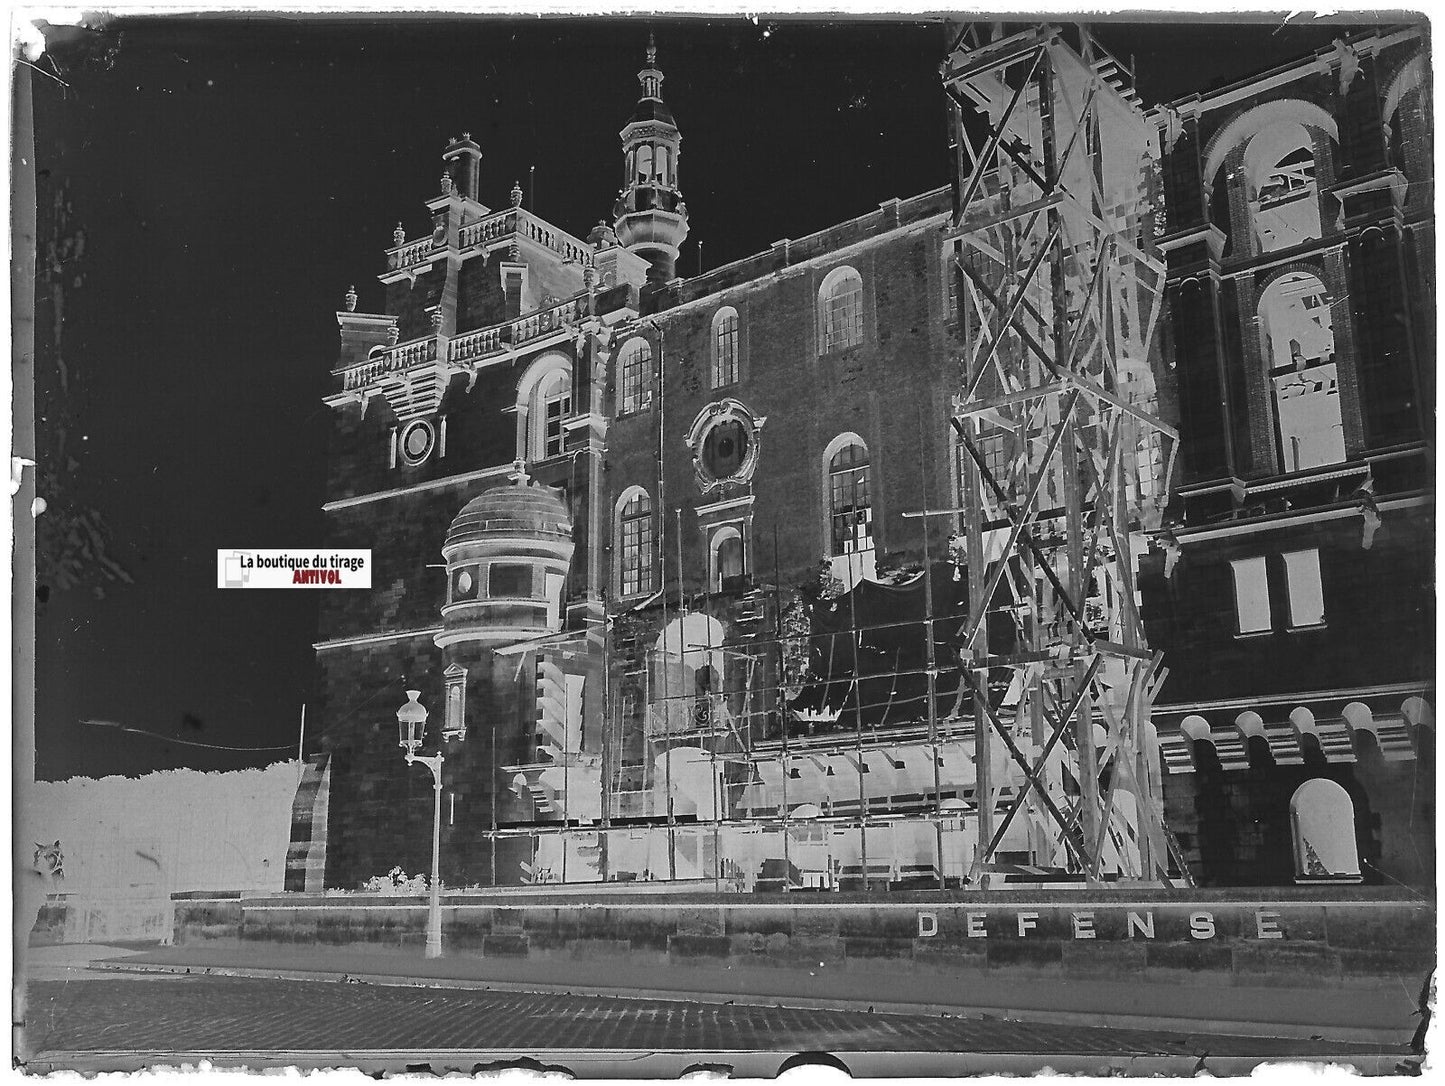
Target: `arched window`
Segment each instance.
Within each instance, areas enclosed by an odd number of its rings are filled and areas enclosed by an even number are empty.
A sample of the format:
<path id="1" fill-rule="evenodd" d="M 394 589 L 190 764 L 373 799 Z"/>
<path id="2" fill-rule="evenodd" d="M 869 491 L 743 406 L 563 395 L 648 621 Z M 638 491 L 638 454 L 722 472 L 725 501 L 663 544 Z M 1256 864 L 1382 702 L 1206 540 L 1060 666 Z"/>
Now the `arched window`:
<path id="1" fill-rule="evenodd" d="M 712 379 L 712 387 L 717 388 L 736 383 L 739 377 L 738 356 L 738 314 L 734 308 L 724 307 L 718 311 L 713 320 Z"/>
<path id="2" fill-rule="evenodd" d="M 638 182 L 644 184 L 649 183 L 653 174 L 653 150 L 651 145 L 644 144 L 638 150 L 637 175 Z"/>
<path id="3" fill-rule="evenodd" d="M 1354 807 L 1349 795 L 1340 784 L 1325 778 L 1315 778 L 1304 783 L 1294 794 L 1290 803 L 1296 882 L 1360 882 L 1361 878 L 1354 820 Z"/>
<path id="4" fill-rule="evenodd" d="M 536 360 L 527 370 L 517 385 L 516 411 L 518 418 L 516 455 L 530 462 L 561 455 L 565 448 L 565 433 L 561 424 L 571 414 L 571 363 L 567 357 L 558 353 L 549 353 Z"/>
<path id="5" fill-rule="evenodd" d="M 654 585 L 654 529 L 650 497 L 644 489 L 634 488 L 624 494 L 619 504 L 616 520 L 614 545 L 618 570 L 617 579 L 619 597 L 626 597 L 652 592 Z"/>
<path id="6" fill-rule="evenodd" d="M 565 371 L 554 371 L 538 383 L 533 409 L 533 458 L 544 459 L 562 455 L 565 445 L 565 433 L 562 422 L 571 412 L 571 389 L 570 374 Z"/>
<path id="7" fill-rule="evenodd" d="M 1402 65 L 1387 87 L 1382 101 L 1381 115 L 1384 119 L 1387 138 L 1389 164 L 1403 174 L 1408 182 L 1416 179 L 1421 164 L 1417 164 L 1411 151 L 1407 148 L 1404 131 L 1408 114 L 1422 115 L 1423 91 L 1425 67 L 1423 54 L 1417 53 Z"/>
<path id="8" fill-rule="evenodd" d="M 1262 349 L 1272 380 L 1283 470 L 1294 471 L 1342 462 L 1345 455 L 1332 315 L 1327 292 L 1319 278 L 1304 272 L 1290 272 L 1273 281 L 1260 296 L 1259 311 Z"/>
<path id="9" fill-rule="evenodd" d="M 714 534 L 711 544 L 711 588 L 715 591 L 725 590 L 736 586 L 746 575 L 745 555 L 741 533 L 736 527 L 728 526 L 720 529 Z"/>
<path id="10" fill-rule="evenodd" d="M 824 280 L 819 293 L 819 337 L 823 353 L 826 354 L 860 345 L 863 339 L 862 279 L 858 272 L 848 266 L 831 271 Z"/>
<path id="11" fill-rule="evenodd" d="M 696 726 L 698 706 L 709 704 L 711 693 L 723 690 L 726 629 L 717 619 L 698 613 L 687 613 L 672 620 L 655 641 L 648 655 L 648 717 L 646 731 L 650 737 L 684 733 Z M 667 772 L 659 772 L 656 779 L 660 786 Z M 675 774 L 679 767 L 675 762 L 670 770 Z"/>
<path id="12" fill-rule="evenodd" d="M 852 438 L 831 454 L 828 464 L 829 517 L 831 556 L 871 551 L 874 547 L 868 449 L 861 439 Z"/>
<path id="13" fill-rule="evenodd" d="M 625 344 L 619 356 L 619 414 L 629 414 L 647 407 L 650 400 L 648 393 L 650 375 L 651 351 L 650 345 L 645 339 L 635 338 Z"/>
<path id="14" fill-rule="evenodd" d="M 1314 138 L 1302 123 L 1281 121 L 1267 126 L 1252 138 L 1246 150 L 1244 161 L 1253 193 L 1251 207 L 1256 238 L 1261 253 L 1288 248 L 1321 237 L 1321 220 L 1317 182 Z"/>

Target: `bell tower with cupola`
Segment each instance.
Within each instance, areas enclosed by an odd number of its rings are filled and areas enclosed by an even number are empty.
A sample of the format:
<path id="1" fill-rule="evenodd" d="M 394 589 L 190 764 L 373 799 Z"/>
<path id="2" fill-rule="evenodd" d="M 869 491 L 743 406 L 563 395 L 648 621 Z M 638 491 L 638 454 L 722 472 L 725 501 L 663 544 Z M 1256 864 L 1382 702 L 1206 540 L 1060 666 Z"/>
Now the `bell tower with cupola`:
<path id="1" fill-rule="evenodd" d="M 648 281 L 661 284 L 673 278 L 679 249 L 688 232 L 686 207 L 678 185 L 678 165 L 681 137 L 671 110 L 662 98 L 663 73 L 656 67 L 657 49 L 650 37 L 646 55 L 646 65 L 637 75 L 643 91 L 633 114 L 620 133 L 624 152 L 625 178 L 615 209 L 615 230 L 622 245 L 649 262 Z"/>

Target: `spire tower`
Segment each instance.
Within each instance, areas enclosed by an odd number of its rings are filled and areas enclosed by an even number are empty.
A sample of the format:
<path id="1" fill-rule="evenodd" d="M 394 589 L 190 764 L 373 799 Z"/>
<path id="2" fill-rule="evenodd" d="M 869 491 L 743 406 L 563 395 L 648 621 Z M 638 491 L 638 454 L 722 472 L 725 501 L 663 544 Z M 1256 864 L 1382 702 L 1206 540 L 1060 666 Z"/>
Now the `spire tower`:
<path id="1" fill-rule="evenodd" d="M 616 234 L 624 247 L 649 261 L 648 282 L 662 283 L 672 279 L 681 244 L 688 232 L 686 207 L 678 185 L 678 162 L 681 137 L 670 108 L 662 99 L 663 72 L 656 66 L 657 54 L 655 43 L 650 34 L 645 66 L 637 73 L 642 93 L 634 112 L 620 133 L 624 155 L 624 183 L 614 210 Z"/>

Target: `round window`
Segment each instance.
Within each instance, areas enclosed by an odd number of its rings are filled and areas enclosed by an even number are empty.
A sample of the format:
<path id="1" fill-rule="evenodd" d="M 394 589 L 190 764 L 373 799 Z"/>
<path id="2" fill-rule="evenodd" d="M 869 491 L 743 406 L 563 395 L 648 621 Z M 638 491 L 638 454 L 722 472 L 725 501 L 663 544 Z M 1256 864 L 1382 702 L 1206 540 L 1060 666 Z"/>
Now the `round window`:
<path id="1" fill-rule="evenodd" d="M 431 451 L 435 440 L 433 428 L 427 421 L 417 421 L 410 424 L 403 430 L 400 441 L 403 458 L 410 464 L 418 464 L 425 460 Z"/>
<path id="2" fill-rule="evenodd" d="M 458 595 L 466 595 L 471 593 L 474 583 L 473 577 L 469 571 L 463 570 L 458 573 L 456 581 L 456 591 Z"/>
<path id="3" fill-rule="evenodd" d="M 739 474 L 746 460 L 750 444 L 748 432 L 743 423 L 736 419 L 725 419 L 709 429 L 703 441 L 702 462 L 707 471 L 718 481 L 725 481 Z"/>

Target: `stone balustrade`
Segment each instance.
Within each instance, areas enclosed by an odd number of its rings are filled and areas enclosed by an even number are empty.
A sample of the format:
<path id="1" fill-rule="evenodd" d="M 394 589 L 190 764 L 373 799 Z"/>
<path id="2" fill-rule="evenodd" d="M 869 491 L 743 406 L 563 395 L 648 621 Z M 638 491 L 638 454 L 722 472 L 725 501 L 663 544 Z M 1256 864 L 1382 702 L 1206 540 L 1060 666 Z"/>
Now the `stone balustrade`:
<path id="1" fill-rule="evenodd" d="M 461 227 L 458 237 L 458 247 L 464 250 L 480 244 L 500 239 L 510 235 L 515 230 L 517 213 L 514 209 L 509 209 Z"/>
<path id="2" fill-rule="evenodd" d="M 428 336 L 395 346 L 343 370 L 343 390 L 352 391 L 364 387 L 389 374 L 437 359 L 437 341 L 435 336 Z"/>
<path id="3" fill-rule="evenodd" d="M 587 295 L 578 296 L 548 308 L 536 311 L 504 323 L 465 333 L 454 338 L 450 345 L 449 360 L 453 363 L 468 362 L 520 346 L 561 330 L 565 325 L 578 321 L 587 315 Z"/>
<path id="4" fill-rule="evenodd" d="M 433 238 L 428 236 L 388 250 L 386 254 L 388 270 L 394 271 L 420 263 L 429 258 L 433 250 Z"/>
<path id="5" fill-rule="evenodd" d="M 501 333 L 504 325 L 496 325 L 466 333 L 451 340 L 449 351 L 449 360 L 454 363 L 464 362 L 498 353 L 503 347 Z"/>
<path id="6" fill-rule="evenodd" d="M 554 306 L 527 314 L 510 322 L 510 343 L 515 347 L 559 330 L 567 323 L 572 323 L 587 315 L 587 296 L 579 296 Z"/>
<path id="7" fill-rule="evenodd" d="M 525 212 L 518 211 L 518 233 L 572 261 L 585 265 L 592 261 L 592 249 L 586 243 L 549 225 Z"/>
<path id="8" fill-rule="evenodd" d="M 509 208 L 459 228 L 457 240 L 458 249 L 465 250 L 514 236 L 524 237 L 562 256 L 564 260 L 586 265 L 592 261 L 592 249 L 585 242 L 550 225 L 521 209 Z M 386 264 L 388 271 L 398 271 L 428 261 L 441 246 L 435 244 L 432 235 L 386 250 Z"/>

